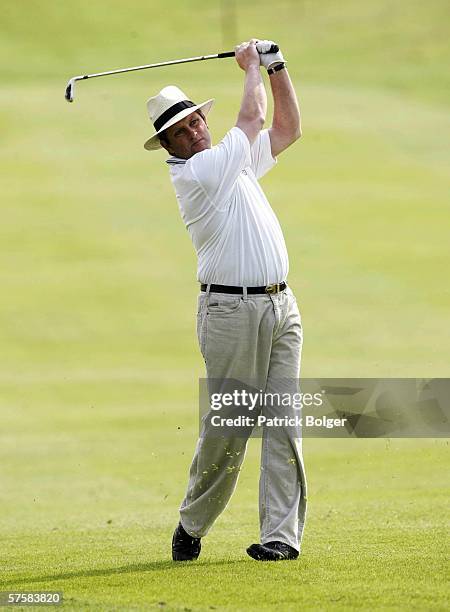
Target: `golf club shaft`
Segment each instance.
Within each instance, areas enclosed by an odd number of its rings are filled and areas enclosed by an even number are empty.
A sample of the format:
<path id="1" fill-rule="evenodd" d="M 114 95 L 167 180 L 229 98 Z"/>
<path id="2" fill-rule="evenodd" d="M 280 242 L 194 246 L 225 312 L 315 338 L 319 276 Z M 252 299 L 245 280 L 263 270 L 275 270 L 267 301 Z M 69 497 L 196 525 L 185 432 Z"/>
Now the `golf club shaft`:
<path id="1" fill-rule="evenodd" d="M 201 61 L 213 59 L 232 57 L 236 55 L 234 51 L 229 52 L 223 52 L 215 54 L 199 56 L 162 62 L 139 66 L 108 71 L 92 74 L 76 76 L 70 79 L 66 88 L 65 97 L 67 101 L 72 102 L 73 100 L 73 95 L 74 85 L 76 81 L 92 78 L 141 70 L 178 64 Z M 277 53 L 279 49 L 277 45 L 272 45 L 268 53 Z"/>

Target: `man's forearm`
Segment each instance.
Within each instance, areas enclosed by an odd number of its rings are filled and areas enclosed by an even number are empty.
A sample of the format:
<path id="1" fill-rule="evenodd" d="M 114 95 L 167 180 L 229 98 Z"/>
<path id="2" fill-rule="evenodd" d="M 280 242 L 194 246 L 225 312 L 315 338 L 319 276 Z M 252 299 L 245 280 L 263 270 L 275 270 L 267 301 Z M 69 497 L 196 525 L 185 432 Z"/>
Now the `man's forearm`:
<path id="1" fill-rule="evenodd" d="M 274 73 L 269 77 L 274 103 L 274 108 L 272 126 L 272 130 L 279 142 L 278 149 L 282 150 L 301 136 L 301 120 L 299 107 L 295 91 L 286 68 Z"/>
<path id="2" fill-rule="evenodd" d="M 252 65 L 245 71 L 244 91 L 238 118 L 236 125 L 245 131 L 252 142 L 264 124 L 267 110 L 267 97 L 259 66 Z"/>

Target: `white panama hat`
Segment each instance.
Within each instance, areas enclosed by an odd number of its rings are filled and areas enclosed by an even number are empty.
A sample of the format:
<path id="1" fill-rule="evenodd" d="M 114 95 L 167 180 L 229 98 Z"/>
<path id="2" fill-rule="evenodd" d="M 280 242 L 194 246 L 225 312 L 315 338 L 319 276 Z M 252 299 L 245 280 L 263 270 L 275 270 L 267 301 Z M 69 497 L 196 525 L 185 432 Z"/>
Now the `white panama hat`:
<path id="1" fill-rule="evenodd" d="M 172 85 L 164 88 L 155 96 L 150 98 L 147 102 L 147 108 L 149 117 L 153 124 L 156 131 L 154 135 L 145 142 L 144 147 L 147 150 L 156 150 L 162 147 L 158 136 L 161 132 L 200 108 L 207 115 L 215 99 L 210 99 L 198 105 L 194 104 L 178 87 Z"/>

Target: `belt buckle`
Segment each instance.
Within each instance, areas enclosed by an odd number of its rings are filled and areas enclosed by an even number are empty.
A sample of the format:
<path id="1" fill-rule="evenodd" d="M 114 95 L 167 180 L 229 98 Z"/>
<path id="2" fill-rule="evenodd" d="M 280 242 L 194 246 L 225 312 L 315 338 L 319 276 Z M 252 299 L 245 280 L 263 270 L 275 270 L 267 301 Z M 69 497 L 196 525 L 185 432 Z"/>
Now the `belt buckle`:
<path id="1" fill-rule="evenodd" d="M 271 294 L 278 293 L 280 290 L 280 285 L 278 284 L 273 284 L 272 285 L 268 285 L 265 289 L 266 293 Z"/>

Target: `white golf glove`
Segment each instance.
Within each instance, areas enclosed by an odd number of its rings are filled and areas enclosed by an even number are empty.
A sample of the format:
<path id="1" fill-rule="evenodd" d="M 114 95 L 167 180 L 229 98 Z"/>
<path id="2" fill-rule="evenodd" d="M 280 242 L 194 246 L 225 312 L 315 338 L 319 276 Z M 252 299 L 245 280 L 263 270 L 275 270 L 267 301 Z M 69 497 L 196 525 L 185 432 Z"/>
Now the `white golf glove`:
<path id="1" fill-rule="evenodd" d="M 268 40 L 264 40 L 256 42 L 256 48 L 260 56 L 260 65 L 264 66 L 267 70 L 272 69 L 276 66 L 285 62 L 283 55 L 281 50 L 276 53 L 266 53 L 270 50 L 271 46 L 277 44 L 272 41 Z"/>

